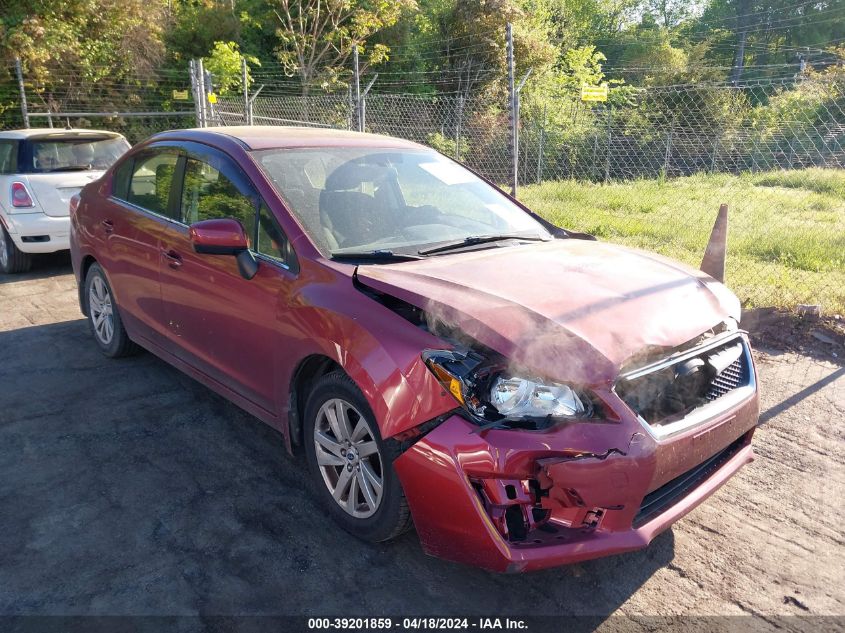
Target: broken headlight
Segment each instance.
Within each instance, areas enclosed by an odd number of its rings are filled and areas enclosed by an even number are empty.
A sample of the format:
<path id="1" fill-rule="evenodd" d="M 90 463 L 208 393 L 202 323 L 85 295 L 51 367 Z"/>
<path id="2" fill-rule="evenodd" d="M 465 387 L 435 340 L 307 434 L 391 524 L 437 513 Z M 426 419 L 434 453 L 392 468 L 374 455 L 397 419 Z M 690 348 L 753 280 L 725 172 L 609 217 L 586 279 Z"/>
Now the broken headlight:
<path id="1" fill-rule="evenodd" d="M 571 386 L 511 372 L 504 361 L 491 358 L 474 351 L 427 350 L 422 356 L 425 363 L 446 391 L 451 393 L 475 422 L 485 424 L 499 421 L 524 428 L 545 428 L 557 421 L 565 419 L 587 419 L 593 415 L 593 406 L 589 395 Z"/>

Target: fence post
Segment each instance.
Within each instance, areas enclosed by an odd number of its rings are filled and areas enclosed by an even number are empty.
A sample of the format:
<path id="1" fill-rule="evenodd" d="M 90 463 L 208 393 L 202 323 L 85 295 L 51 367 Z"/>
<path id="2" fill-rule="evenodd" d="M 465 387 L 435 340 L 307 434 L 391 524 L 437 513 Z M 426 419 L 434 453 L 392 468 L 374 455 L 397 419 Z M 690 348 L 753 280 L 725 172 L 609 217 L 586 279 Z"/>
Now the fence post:
<path id="1" fill-rule="evenodd" d="M 355 124 L 354 120 L 355 106 L 353 99 L 353 94 L 352 85 L 350 82 L 347 86 L 347 130 L 353 130 Z"/>
<path id="2" fill-rule="evenodd" d="M 199 93 L 200 127 L 207 127 L 207 122 L 205 77 L 202 59 L 201 58 L 196 61 L 197 82 Z"/>
<path id="3" fill-rule="evenodd" d="M 514 52 L 513 47 L 512 26 L 509 21 L 506 26 L 507 54 L 508 86 L 511 141 L 511 196 L 517 197 L 518 163 L 518 143 L 517 96 L 515 88 Z"/>
<path id="4" fill-rule="evenodd" d="M 611 145 L 612 133 L 611 129 L 612 119 L 612 108 L 606 108 L 607 124 L 607 146 L 605 166 L 604 182 L 607 183 L 610 176 L 610 165 Z"/>
<path id="5" fill-rule="evenodd" d="M 464 99 L 462 94 L 458 96 L 456 129 L 455 136 L 455 159 L 460 161 L 460 143 L 461 129 L 463 110 L 463 105 Z"/>
<path id="6" fill-rule="evenodd" d="M 547 104 L 544 104 L 543 117 L 540 127 L 538 146 L 538 156 L 536 180 L 537 184 L 542 184 L 543 155 L 543 150 L 545 129 L 547 118 Z"/>
<path id="7" fill-rule="evenodd" d="M 189 62 L 189 72 L 191 91 L 193 97 L 195 113 L 195 123 L 197 127 L 201 126 L 200 120 L 199 103 L 199 94 L 196 79 L 195 59 L 191 59 Z"/>
<path id="8" fill-rule="evenodd" d="M 667 140 L 665 154 L 664 158 L 663 175 L 664 178 L 668 176 L 669 166 L 671 156 L 673 136 L 676 118 L 674 114 L 670 125 L 670 129 L 667 135 Z"/>
<path id="9" fill-rule="evenodd" d="M 206 110 L 206 127 L 210 123 L 211 125 L 220 124 L 218 117 L 215 113 L 213 104 L 209 97 L 213 90 L 212 73 L 204 68 L 202 60 L 200 60 L 202 70 L 203 70 L 204 103 Z"/>
<path id="10" fill-rule="evenodd" d="M 25 129 L 30 127 L 27 103 L 24 83 L 23 78 L 21 61 L 19 57 L 16 57 L 15 62 L 15 66 L 18 83 L 20 93 L 21 107 L 21 111 Z"/>
<path id="11" fill-rule="evenodd" d="M 753 139 L 752 152 L 752 161 L 751 172 L 755 174 L 758 170 L 757 154 L 758 148 L 758 136 L 756 133 Z"/>
<path id="12" fill-rule="evenodd" d="M 378 73 L 377 72 L 369 82 L 361 94 L 361 107 L 360 111 L 361 115 L 361 132 L 366 131 L 366 97 L 378 77 Z"/>
<path id="13" fill-rule="evenodd" d="M 265 86 L 263 83 L 257 90 L 250 95 L 248 103 L 248 117 L 249 125 L 254 125 L 254 104 L 258 96 Z"/>
<path id="14" fill-rule="evenodd" d="M 251 125 L 249 114 L 249 98 L 248 75 L 247 63 L 246 58 L 242 56 L 241 59 L 242 83 L 244 103 L 243 120 L 246 125 Z"/>
<path id="15" fill-rule="evenodd" d="M 710 172 L 715 173 L 716 168 L 717 154 L 719 147 L 720 140 L 722 132 L 721 126 L 719 126 L 716 131 L 711 159 L 711 165 Z"/>
<path id="16" fill-rule="evenodd" d="M 359 56 L 357 43 L 353 49 L 354 78 L 355 94 L 355 99 L 358 131 L 363 133 L 363 117 L 360 84 Z"/>

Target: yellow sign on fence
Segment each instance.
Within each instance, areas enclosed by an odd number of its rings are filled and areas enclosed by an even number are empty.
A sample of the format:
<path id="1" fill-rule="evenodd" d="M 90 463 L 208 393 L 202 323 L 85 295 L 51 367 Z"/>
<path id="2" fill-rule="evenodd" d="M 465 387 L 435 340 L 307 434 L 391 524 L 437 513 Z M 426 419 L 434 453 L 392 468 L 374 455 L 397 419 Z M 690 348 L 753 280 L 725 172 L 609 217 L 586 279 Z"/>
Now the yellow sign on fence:
<path id="1" fill-rule="evenodd" d="M 608 97 L 608 84 L 603 84 L 599 86 L 594 86 L 583 84 L 581 90 L 581 100 L 587 102 L 606 102 Z"/>
<path id="2" fill-rule="evenodd" d="M 172 90 L 172 98 L 175 100 L 188 100 L 188 90 Z"/>

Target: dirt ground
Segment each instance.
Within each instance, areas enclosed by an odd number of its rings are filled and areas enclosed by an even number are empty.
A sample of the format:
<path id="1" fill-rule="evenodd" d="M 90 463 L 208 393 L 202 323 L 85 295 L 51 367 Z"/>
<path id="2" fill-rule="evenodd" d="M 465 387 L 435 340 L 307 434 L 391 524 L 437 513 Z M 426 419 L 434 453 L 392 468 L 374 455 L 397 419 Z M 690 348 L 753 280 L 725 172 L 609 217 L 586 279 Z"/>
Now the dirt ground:
<path id="1" fill-rule="evenodd" d="M 66 257 L 51 257 L 27 275 L 0 279 L 0 614 L 192 615 L 196 614 L 419 615 L 592 615 L 608 628 L 619 628 L 620 616 L 759 615 L 771 628 L 804 629 L 806 620 L 780 616 L 845 615 L 845 535 L 842 522 L 845 475 L 845 352 L 838 339 L 806 355 L 762 345 L 757 350 L 764 413 L 755 440 L 756 459 L 709 500 L 642 551 L 524 576 L 500 576 L 424 556 L 413 531 L 390 545 L 362 544 L 333 525 L 313 502 L 300 460 L 287 456 L 279 434 L 150 354 L 114 361 L 99 355 L 77 306 L 74 280 Z M 844 620 L 825 620 L 823 630 Z"/>

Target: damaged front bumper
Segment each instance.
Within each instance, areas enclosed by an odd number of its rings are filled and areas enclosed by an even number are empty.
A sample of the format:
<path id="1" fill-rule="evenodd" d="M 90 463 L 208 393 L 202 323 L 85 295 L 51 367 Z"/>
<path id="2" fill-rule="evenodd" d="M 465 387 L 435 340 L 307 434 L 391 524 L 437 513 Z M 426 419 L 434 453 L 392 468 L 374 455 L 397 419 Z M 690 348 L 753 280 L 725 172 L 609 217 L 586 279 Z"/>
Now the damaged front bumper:
<path id="1" fill-rule="evenodd" d="M 416 529 L 427 554 L 500 572 L 531 571 L 643 548 L 654 538 L 715 491 L 740 468 L 754 459 L 750 442 L 760 411 L 756 392 L 697 425 L 661 439 L 611 391 L 599 395 L 610 405 L 614 419 L 603 423 L 574 423 L 542 431 L 490 430 L 479 434 L 475 425 L 455 414 L 409 447 L 394 463 L 410 506 Z"/>

